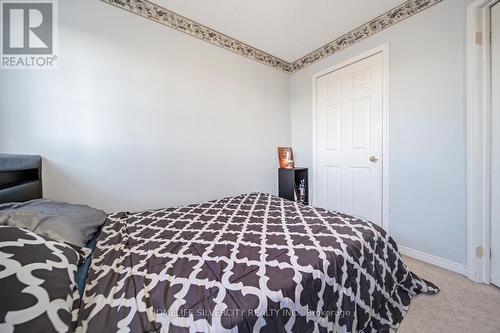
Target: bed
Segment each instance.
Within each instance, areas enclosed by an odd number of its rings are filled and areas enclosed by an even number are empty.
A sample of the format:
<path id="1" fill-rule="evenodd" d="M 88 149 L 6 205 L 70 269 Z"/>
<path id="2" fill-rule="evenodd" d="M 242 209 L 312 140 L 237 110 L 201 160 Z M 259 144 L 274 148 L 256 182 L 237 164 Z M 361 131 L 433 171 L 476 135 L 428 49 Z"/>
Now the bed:
<path id="1" fill-rule="evenodd" d="M 109 215 L 98 240 L 79 316 L 77 332 L 138 332 L 161 331 L 184 332 L 276 332 L 281 331 L 304 332 L 380 332 L 396 330 L 408 309 L 411 297 L 419 293 L 436 293 L 438 288 L 409 271 L 402 261 L 395 242 L 379 226 L 343 214 L 306 206 L 263 193 L 251 193 L 233 197 L 175 208 L 135 213 L 118 213 Z"/>
<path id="2" fill-rule="evenodd" d="M 411 298 L 420 293 L 434 294 L 440 290 L 435 285 L 416 276 L 403 262 L 393 239 L 377 225 L 340 213 L 303 205 L 264 193 L 249 193 L 221 199 L 178 207 L 132 213 L 121 212 L 108 215 L 98 235 L 89 269 L 85 268 L 84 291 L 81 300 L 75 293 L 70 331 L 83 332 L 388 332 L 396 331 L 408 310 Z"/>
<path id="3" fill-rule="evenodd" d="M 0 154 L 0 204 L 10 202 L 29 201 L 27 200 L 37 199 L 42 197 L 42 183 L 41 179 L 42 173 L 42 161 L 41 156 L 34 155 Z"/>
<path id="4" fill-rule="evenodd" d="M 66 332 L 73 331 L 91 257 L 91 249 L 98 234 L 98 230 L 107 217 L 105 212 L 83 205 L 65 203 L 42 199 L 42 157 L 35 155 L 22 155 L 0 154 L 0 332 Z"/>

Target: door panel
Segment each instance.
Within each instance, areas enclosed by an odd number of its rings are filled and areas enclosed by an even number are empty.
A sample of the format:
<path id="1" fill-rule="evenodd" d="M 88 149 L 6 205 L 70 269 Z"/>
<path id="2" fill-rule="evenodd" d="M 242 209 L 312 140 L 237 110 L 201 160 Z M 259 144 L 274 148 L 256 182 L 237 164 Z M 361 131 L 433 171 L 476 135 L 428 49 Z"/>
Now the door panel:
<path id="1" fill-rule="evenodd" d="M 352 130 L 351 135 L 352 149 L 358 150 L 356 149 L 369 150 L 370 130 L 370 97 L 364 97 L 354 101 L 352 101 Z"/>
<path id="2" fill-rule="evenodd" d="M 367 219 L 382 225 L 382 135 L 383 87 L 382 54 L 379 53 L 316 79 L 316 166 L 317 170 L 315 184 L 317 191 L 316 205 Z M 370 161 L 371 156 L 376 160 Z"/>
<path id="3" fill-rule="evenodd" d="M 491 200 L 491 270 L 491 282 L 500 287 L 500 3 L 496 3 L 491 9 L 492 53 L 491 61 L 492 67 L 492 160 L 492 177 Z"/>
<path id="4" fill-rule="evenodd" d="M 340 204 L 341 200 L 341 190 L 340 171 L 340 167 L 328 166 L 324 168 L 325 172 L 325 176 L 326 180 L 324 186 L 322 190 L 324 191 L 326 200 L 326 204 L 325 208 L 336 211 L 340 210 L 341 208 Z"/>
<path id="5" fill-rule="evenodd" d="M 368 67 L 353 73 L 352 78 L 353 76 L 353 87 L 358 88 L 356 87 L 360 87 L 371 84 L 370 83 L 370 68 Z"/>
<path id="6" fill-rule="evenodd" d="M 326 112 L 325 119 L 325 124 L 326 150 L 339 150 L 340 142 L 340 121 L 341 107 L 338 103 L 337 105 L 330 105 L 325 108 Z"/>
<path id="7" fill-rule="evenodd" d="M 359 217 L 366 219 L 370 219 L 370 171 L 368 167 L 352 167 L 351 170 L 351 182 L 352 190 L 351 188 L 352 195 L 351 200 L 352 214 Z"/>

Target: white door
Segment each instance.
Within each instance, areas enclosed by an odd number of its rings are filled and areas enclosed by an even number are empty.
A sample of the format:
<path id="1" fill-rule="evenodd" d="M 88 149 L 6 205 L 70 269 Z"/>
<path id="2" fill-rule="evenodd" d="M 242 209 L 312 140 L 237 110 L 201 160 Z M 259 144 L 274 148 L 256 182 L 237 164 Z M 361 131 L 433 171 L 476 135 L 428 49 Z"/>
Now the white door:
<path id="1" fill-rule="evenodd" d="M 496 3 L 491 9 L 492 52 L 491 56 L 492 64 L 492 89 L 491 93 L 492 99 L 492 178 L 491 201 L 492 210 L 491 215 L 491 273 L 491 282 L 500 287 L 500 3 Z"/>
<path id="2" fill-rule="evenodd" d="M 320 77 L 316 81 L 316 171 L 315 190 L 317 206 L 367 219 L 382 226 L 382 169 L 383 119 L 383 53 L 379 53 Z"/>

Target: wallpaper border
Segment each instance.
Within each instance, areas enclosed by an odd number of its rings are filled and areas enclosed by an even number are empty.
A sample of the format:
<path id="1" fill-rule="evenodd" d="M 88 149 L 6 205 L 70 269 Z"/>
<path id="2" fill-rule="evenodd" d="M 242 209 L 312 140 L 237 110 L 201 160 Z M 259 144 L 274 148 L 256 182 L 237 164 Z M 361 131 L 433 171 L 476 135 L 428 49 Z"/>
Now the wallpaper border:
<path id="1" fill-rule="evenodd" d="M 292 73 L 325 58 L 362 40 L 377 33 L 418 13 L 444 0 L 409 0 L 370 21 L 351 31 L 293 62 L 292 65 Z"/>
<path id="2" fill-rule="evenodd" d="M 385 29 L 434 5 L 444 0 L 409 0 L 370 21 L 300 58 L 292 63 L 286 61 L 201 24 L 158 5 L 148 0 L 101 0 L 105 2 L 169 27 L 228 50 L 261 63 L 288 73 L 293 73 L 306 67 L 356 43 Z"/>
<path id="3" fill-rule="evenodd" d="M 101 0 L 121 8 L 133 13 L 149 19 L 212 44 L 234 52 L 240 55 L 254 60 L 261 63 L 289 73 L 292 71 L 290 63 L 272 55 L 226 35 L 160 6 L 148 0 Z"/>

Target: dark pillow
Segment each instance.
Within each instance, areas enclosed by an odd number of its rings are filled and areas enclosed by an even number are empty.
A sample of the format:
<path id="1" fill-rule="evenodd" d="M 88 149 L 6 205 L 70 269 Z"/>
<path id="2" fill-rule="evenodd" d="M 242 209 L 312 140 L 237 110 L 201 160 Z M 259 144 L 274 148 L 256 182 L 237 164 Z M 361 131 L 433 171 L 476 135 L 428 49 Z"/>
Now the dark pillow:
<path id="1" fill-rule="evenodd" d="M 0 205 L 0 225 L 7 225 L 21 227 L 27 229 L 54 240 L 63 241 L 78 246 L 85 246 L 97 231 L 98 227 L 104 223 L 107 215 L 104 211 L 96 209 L 83 205 L 77 205 L 52 201 L 43 199 L 38 199 L 19 203 L 8 203 Z"/>
<path id="2" fill-rule="evenodd" d="M 71 246 L 61 242 L 50 240 L 33 232 L 20 228 L 8 226 L 0 226 L 0 332 L 67 332 L 72 330 L 72 310 L 76 311 L 79 298 L 75 283 L 75 274 L 78 263 L 84 259 L 84 253 L 75 249 Z"/>

